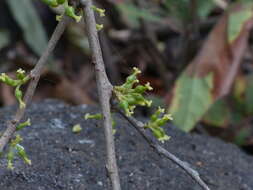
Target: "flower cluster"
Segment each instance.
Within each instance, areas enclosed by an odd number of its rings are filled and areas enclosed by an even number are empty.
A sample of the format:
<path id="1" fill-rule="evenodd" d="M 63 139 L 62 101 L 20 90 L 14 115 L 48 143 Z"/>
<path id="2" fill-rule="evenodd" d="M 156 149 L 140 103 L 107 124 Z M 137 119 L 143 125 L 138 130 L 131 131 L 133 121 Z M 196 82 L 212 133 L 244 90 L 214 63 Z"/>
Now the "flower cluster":
<path id="1" fill-rule="evenodd" d="M 25 104 L 23 100 L 22 101 L 23 95 L 23 94 L 21 90 L 20 91 L 20 87 L 24 84 L 29 81 L 30 77 L 25 75 L 25 71 L 21 69 L 18 69 L 16 73 L 16 78 L 18 79 L 13 79 L 4 73 L 3 72 L 0 76 L 0 82 L 2 82 L 10 86 L 15 87 L 15 95 L 19 103 L 20 107 L 21 108 L 25 108 Z"/>
<path id="2" fill-rule="evenodd" d="M 153 134 L 157 139 L 163 143 L 164 143 L 164 141 L 171 139 L 169 138 L 171 137 L 167 136 L 163 128 L 160 127 L 164 125 L 168 122 L 168 121 L 173 119 L 171 115 L 169 114 L 164 114 L 165 110 L 166 109 L 162 109 L 159 107 L 157 111 L 152 115 L 150 121 L 146 124 L 145 124 L 144 128 L 147 128 L 151 130 Z M 164 113 L 163 117 L 160 117 L 162 113 L 163 115 Z"/>
<path id="3" fill-rule="evenodd" d="M 152 90 L 152 88 L 149 83 L 148 83 L 144 85 L 135 85 L 139 83 L 139 81 L 136 76 L 142 72 L 138 69 L 133 67 L 133 73 L 129 76 L 127 77 L 126 81 L 123 85 L 119 86 L 115 86 L 113 91 L 119 103 L 119 107 L 122 108 L 127 116 L 131 116 L 134 112 L 134 110 L 137 105 L 142 106 L 146 106 L 150 107 L 153 101 L 149 100 L 145 99 L 146 98 L 142 95 L 148 90 Z"/>
<path id="4" fill-rule="evenodd" d="M 10 169 L 14 169 L 13 165 L 13 161 L 16 155 L 17 155 L 27 164 L 31 165 L 31 160 L 29 159 L 28 158 L 26 153 L 24 147 L 20 145 L 20 142 L 23 140 L 20 135 L 16 135 L 16 138 L 11 141 L 9 149 L 7 156 L 8 163 L 7 168 Z"/>
<path id="5" fill-rule="evenodd" d="M 59 6 L 61 5 L 65 6 L 64 7 L 65 12 L 63 13 L 70 17 L 76 20 L 76 22 L 79 22 L 81 20 L 82 16 L 76 14 L 76 11 L 74 7 L 70 5 L 69 6 L 68 0 L 42 0 L 42 2 L 43 2 L 49 6 L 54 8 Z M 58 21 L 62 18 L 63 14 L 62 15 L 58 15 L 57 18 Z"/>

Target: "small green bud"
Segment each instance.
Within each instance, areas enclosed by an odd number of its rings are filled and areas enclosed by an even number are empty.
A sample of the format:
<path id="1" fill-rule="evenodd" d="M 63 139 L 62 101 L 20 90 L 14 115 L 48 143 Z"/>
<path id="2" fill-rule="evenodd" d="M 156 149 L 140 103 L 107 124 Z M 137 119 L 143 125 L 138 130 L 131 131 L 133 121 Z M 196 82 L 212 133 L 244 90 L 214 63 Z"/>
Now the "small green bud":
<path id="1" fill-rule="evenodd" d="M 18 144 L 17 144 L 15 148 L 16 148 L 17 152 L 21 159 L 23 159 L 23 160 L 26 164 L 31 165 L 31 161 L 32 160 L 28 159 L 28 157 L 25 151 L 24 147 Z"/>
<path id="2" fill-rule="evenodd" d="M 66 15 L 76 20 L 76 22 L 79 22 L 81 20 L 82 16 L 79 16 L 75 14 L 75 10 L 74 7 L 68 5 L 66 6 L 65 7 L 65 11 Z"/>
<path id="3" fill-rule="evenodd" d="M 160 115 L 161 114 L 165 112 L 165 109 L 163 109 L 159 107 L 155 113 L 151 116 L 151 121 L 153 122 L 157 120 Z"/>
<path id="4" fill-rule="evenodd" d="M 163 143 L 166 141 L 167 141 L 171 138 L 169 136 L 165 135 L 163 136 L 158 138 L 159 141 Z"/>
<path id="5" fill-rule="evenodd" d="M 16 75 L 17 79 L 22 80 L 26 77 L 25 74 L 25 70 L 21 69 L 19 69 L 16 71 Z"/>
<path id="6" fill-rule="evenodd" d="M 82 128 L 80 124 L 77 124 L 72 127 L 72 132 L 75 133 L 80 133 L 82 130 Z"/>
<path id="7" fill-rule="evenodd" d="M 0 76 L 0 82 L 2 82 L 10 86 L 16 87 L 15 86 L 19 85 L 20 81 L 18 80 L 11 79 L 9 76 L 4 73 L 3 72 Z"/>
<path id="8" fill-rule="evenodd" d="M 104 17 L 105 15 L 105 9 L 97 8 L 96 6 L 92 6 L 92 9 L 97 12 L 99 13 L 100 17 Z"/>
<path id="9" fill-rule="evenodd" d="M 128 112 L 128 109 L 129 105 L 127 101 L 121 101 L 119 104 L 120 107 L 126 112 Z"/>
<path id="10" fill-rule="evenodd" d="M 96 28 L 98 32 L 99 31 L 103 29 L 103 24 L 96 24 Z"/>
<path id="11" fill-rule="evenodd" d="M 166 135 L 166 134 L 163 128 L 160 127 L 164 125 L 165 124 L 170 120 L 172 120 L 172 118 L 170 114 L 165 114 L 162 118 L 158 117 L 165 112 L 165 109 L 163 109 L 159 107 L 155 113 L 151 116 L 151 120 L 143 127 L 148 128 L 152 131 L 152 132 L 155 137 L 160 141 L 163 143 L 165 142 L 163 141 L 169 140 L 170 137 Z"/>
<path id="12" fill-rule="evenodd" d="M 133 70 L 134 71 L 133 74 L 136 75 L 140 74 L 141 72 L 138 68 L 134 67 Z"/>
<path id="13" fill-rule="evenodd" d="M 27 126 L 30 126 L 31 124 L 30 119 L 28 119 L 28 120 L 22 123 L 21 123 L 16 127 L 16 131 L 20 130 Z"/>
<path id="14" fill-rule="evenodd" d="M 26 106 L 24 101 L 22 100 L 23 94 L 21 90 L 20 89 L 20 85 L 18 85 L 15 90 L 15 96 L 17 99 L 18 100 L 20 109 L 26 108 L 24 107 Z"/>
<path id="15" fill-rule="evenodd" d="M 139 82 L 136 77 L 136 75 L 135 75 L 131 74 L 133 75 L 128 76 L 126 80 L 128 84 L 132 84 L 137 83 Z"/>
<path id="16" fill-rule="evenodd" d="M 84 118 L 86 119 L 84 120 L 93 119 L 99 119 L 99 120 L 103 118 L 103 115 L 101 114 L 92 114 L 89 113 L 85 114 Z"/>

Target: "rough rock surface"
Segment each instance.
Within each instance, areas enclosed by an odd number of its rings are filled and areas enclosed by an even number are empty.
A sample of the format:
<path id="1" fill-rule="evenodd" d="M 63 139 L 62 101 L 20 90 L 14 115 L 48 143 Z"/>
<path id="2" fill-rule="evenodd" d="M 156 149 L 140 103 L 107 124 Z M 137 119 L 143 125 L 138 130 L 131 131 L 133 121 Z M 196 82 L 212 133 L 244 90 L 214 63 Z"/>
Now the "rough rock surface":
<path id="1" fill-rule="evenodd" d="M 24 138 L 23 144 L 33 164 L 30 166 L 25 165 L 18 158 L 14 163 L 15 168 L 12 172 L 6 169 L 6 159 L 0 159 L 0 190 L 103 190 L 108 189 L 108 182 L 104 165 L 105 149 L 103 130 L 97 121 L 85 121 L 82 116 L 87 112 L 96 113 L 96 108 L 92 108 L 85 105 L 75 107 L 71 107 L 54 100 L 47 100 L 40 103 L 31 105 L 26 115 L 32 119 L 32 126 L 24 129 L 21 133 Z M 253 190 L 253 158 L 247 155 L 234 145 L 225 143 L 217 139 L 204 136 L 185 134 L 172 127 L 166 127 L 168 134 L 172 137 L 170 141 L 164 144 L 167 150 L 168 150 L 183 160 L 189 162 L 199 173 L 212 190 Z M 118 118 L 117 134 L 115 135 L 118 155 L 118 162 L 123 190 L 200 190 L 201 188 L 184 172 L 170 161 L 160 157 L 155 153 L 151 149 L 136 131 L 128 125 L 126 121 Z M 0 110 L 0 129 L 2 130 L 4 126 L 4 121 L 9 118 L 13 112 L 13 107 L 8 107 Z M 73 134 L 71 130 L 73 125 L 80 123 L 83 129 L 80 134 Z"/>

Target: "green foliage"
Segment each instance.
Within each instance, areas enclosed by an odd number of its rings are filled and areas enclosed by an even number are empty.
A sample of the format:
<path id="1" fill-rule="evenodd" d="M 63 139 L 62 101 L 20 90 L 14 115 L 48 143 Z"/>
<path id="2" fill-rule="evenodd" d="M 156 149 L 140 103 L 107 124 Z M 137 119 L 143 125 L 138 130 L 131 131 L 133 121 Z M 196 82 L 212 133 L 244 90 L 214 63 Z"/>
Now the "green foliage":
<path id="1" fill-rule="evenodd" d="M 23 146 L 20 145 L 20 144 L 22 141 L 23 140 L 20 135 L 16 135 L 16 138 L 11 141 L 9 149 L 7 154 L 7 158 L 8 162 L 7 167 L 9 169 L 14 169 L 13 165 L 13 161 L 16 155 L 18 155 L 26 164 L 31 165 L 31 161 L 28 157 Z"/>
<path id="2" fill-rule="evenodd" d="M 201 119 L 203 115 L 208 109 L 212 102 L 212 94 L 211 96 L 213 78 L 212 73 L 206 76 L 201 78 L 192 76 L 187 76 L 187 73 L 183 73 L 176 83 L 175 90 L 173 96 L 174 97 L 169 110 L 173 117 L 174 118 L 173 123 L 178 127 L 184 131 L 189 131 L 194 128 L 195 123 Z"/>
<path id="3" fill-rule="evenodd" d="M 37 55 L 41 55 L 46 47 L 47 45 L 47 37 L 45 32 L 41 21 L 38 14 L 33 5 L 31 0 L 8 0 L 6 2 L 10 9 L 14 18 L 22 30 L 23 32 L 24 38 L 27 43 Z"/>
<path id="4" fill-rule="evenodd" d="M 240 33 L 243 28 L 243 25 L 251 18 L 253 14 L 252 7 L 253 4 L 251 2 L 251 6 L 247 6 L 247 4 L 245 4 L 245 8 L 238 11 L 231 12 L 229 16 L 228 34 L 228 41 L 231 43 L 238 37 Z"/>
<path id="5" fill-rule="evenodd" d="M 170 120 L 172 120 L 172 118 L 170 114 L 164 114 L 165 109 L 162 109 L 159 107 L 156 112 L 152 115 L 150 121 L 143 127 L 150 129 L 155 137 L 160 141 L 163 143 L 168 140 L 170 139 L 170 137 L 166 135 L 166 134 L 163 128 L 160 127 L 164 125 Z M 164 113 L 163 117 L 160 117 L 160 115 Z"/>
<path id="6" fill-rule="evenodd" d="M 113 90 L 114 93 L 117 100 L 118 100 L 119 106 L 121 108 L 125 111 L 126 116 L 131 116 L 134 112 L 134 110 L 137 105 L 142 106 L 146 106 L 150 107 L 152 103 L 152 101 L 145 99 L 143 95 L 147 90 L 152 90 L 152 88 L 148 82 L 146 85 L 138 85 L 135 87 L 133 86 L 139 83 L 139 80 L 137 80 L 137 75 L 142 72 L 138 69 L 134 67 L 133 72 L 130 76 L 128 76 L 125 83 L 120 86 L 115 86 Z"/>
<path id="7" fill-rule="evenodd" d="M 13 79 L 4 73 L 3 72 L 0 76 L 0 82 L 2 82 L 10 86 L 15 87 L 15 96 L 17 99 L 19 103 L 20 108 L 25 108 L 25 104 L 23 100 L 22 101 L 23 95 L 23 94 L 21 90 L 20 89 L 21 86 L 30 80 L 30 76 L 28 74 L 26 77 L 25 72 L 25 71 L 21 69 L 18 69 L 16 73 L 16 78 L 18 79 Z"/>

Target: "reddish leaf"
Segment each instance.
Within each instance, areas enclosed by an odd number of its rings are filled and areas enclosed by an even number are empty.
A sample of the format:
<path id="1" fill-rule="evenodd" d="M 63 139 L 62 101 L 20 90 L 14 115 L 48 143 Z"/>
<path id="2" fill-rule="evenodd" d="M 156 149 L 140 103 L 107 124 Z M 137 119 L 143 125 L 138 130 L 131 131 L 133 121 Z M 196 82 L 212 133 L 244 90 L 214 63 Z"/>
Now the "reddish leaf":
<path id="1" fill-rule="evenodd" d="M 213 103 L 218 99 L 228 94 L 238 70 L 242 57 L 247 46 L 247 41 L 249 36 L 249 32 L 253 24 L 253 3 L 245 3 L 243 4 L 236 4 L 226 13 L 224 15 L 216 25 L 209 35 L 197 57 L 192 62 L 182 74 L 176 82 L 173 92 L 171 103 L 169 111 L 174 115 L 174 122 L 177 126 L 186 131 L 190 131 L 201 118 Z"/>

